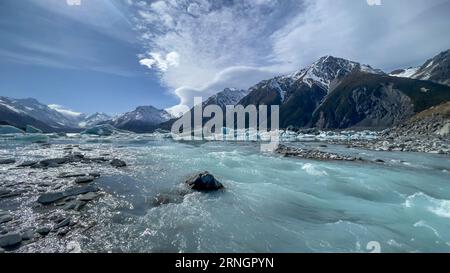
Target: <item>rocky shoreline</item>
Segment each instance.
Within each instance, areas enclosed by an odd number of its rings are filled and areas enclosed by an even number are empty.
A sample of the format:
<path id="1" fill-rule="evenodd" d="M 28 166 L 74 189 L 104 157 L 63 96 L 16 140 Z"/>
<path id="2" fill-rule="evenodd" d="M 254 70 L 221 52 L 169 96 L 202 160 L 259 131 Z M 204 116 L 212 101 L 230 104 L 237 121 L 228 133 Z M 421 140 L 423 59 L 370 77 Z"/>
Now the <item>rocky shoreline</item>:
<path id="1" fill-rule="evenodd" d="M 31 144 L 24 147 L 24 151 L 16 153 L 16 157 L 2 159 L 0 169 L 0 253 L 9 252 L 83 252 L 81 241 L 89 240 L 90 232 L 102 225 L 99 215 L 103 219 L 109 219 L 114 223 L 126 223 L 135 217 L 125 212 L 131 207 L 140 205 L 131 203 L 101 186 L 108 183 L 108 178 L 104 178 L 103 182 L 97 183 L 105 176 L 128 176 L 133 171 L 129 167 L 129 162 L 112 157 L 113 154 L 120 154 L 132 159 L 132 153 L 128 154 L 125 147 L 105 145 L 106 149 L 99 145 L 93 148 L 86 145 Z M 206 171 L 185 179 L 184 183 L 180 182 L 181 188 L 171 192 L 159 192 L 148 198 L 138 202 L 145 202 L 144 206 L 153 207 L 182 202 L 184 196 L 195 191 L 206 192 L 221 190 L 225 187 L 211 174 Z"/>
<path id="2" fill-rule="evenodd" d="M 363 161 L 363 159 L 352 156 L 336 154 L 334 153 L 324 152 L 317 149 L 306 149 L 286 146 L 284 145 L 279 145 L 275 152 L 282 155 L 286 157 L 292 157 L 305 159 L 316 160 L 321 160 L 344 161 Z"/>
<path id="3" fill-rule="evenodd" d="M 103 156 L 85 156 L 79 145 L 68 145 L 52 147 L 48 144 L 38 145 L 34 144 L 34 149 L 42 154 L 58 151 L 63 156 L 36 160 L 17 160 L 13 158 L 3 159 L 0 164 L 7 168 L 0 183 L 0 201 L 10 210 L 0 210 L 0 252 L 32 252 L 36 251 L 51 252 L 77 252 L 81 249 L 76 243 L 65 240 L 69 233 L 82 233 L 95 224 L 95 216 L 84 211 L 86 207 L 93 206 L 101 198 L 109 196 L 100 187 L 91 184 L 102 175 L 97 170 L 113 172 L 126 166 L 126 163 L 120 160 Z M 71 245 L 70 249 L 64 247 L 57 249 L 40 249 L 37 245 L 46 245 L 45 241 L 53 241 L 62 239 L 62 245 Z M 76 169 L 80 171 L 64 172 L 68 169 Z M 9 180 L 8 177 L 15 178 L 20 178 L 15 180 Z M 12 176 L 5 176 L 10 172 Z"/>

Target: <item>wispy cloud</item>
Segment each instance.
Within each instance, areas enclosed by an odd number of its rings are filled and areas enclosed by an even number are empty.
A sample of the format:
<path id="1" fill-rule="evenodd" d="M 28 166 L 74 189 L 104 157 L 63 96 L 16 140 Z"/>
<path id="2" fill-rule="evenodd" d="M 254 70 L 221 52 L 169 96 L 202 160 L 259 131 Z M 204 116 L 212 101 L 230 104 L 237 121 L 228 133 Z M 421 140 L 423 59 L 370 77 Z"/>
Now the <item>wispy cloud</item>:
<path id="1" fill-rule="evenodd" d="M 429 56 L 450 45 L 449 35 L 435 35 L 435 31 L 448 32 L 450 19 L 440 16 L 428 17 L 426 22 L 419 15 L 439 4 L 448 6 L 449 1 L 443 0 L 422 1 L 418 0 L 404 0 L 392 1 L 366 0 L 351 1 L 343 0 L 332 1 L 324 0 L 251 0 L 233 1 L 219 0 L 195 0 L 137 1 L 127 0 L 134 10 L 135 26 L 140 32 L 145 51 L 140 57 L 140 63 L 158 73 L 163 84 L 179 97 L 181 104 L 192 104 L 192 96 L 200 94 L 205 97 L 225 87 L 246 88 L 260 80 L 270 76 L 284 74 L 308 64 L 323 55 L 332 54 L 368 63 L 384 68 Z M 404 48 L 410 48 L 413 41 L 416 51 L 408 53 Z M 168 56 L 176 56 L 176 62 L 170 62 Z M 429 46 L 428 40 L 433 40 L 433 47 Z M 432 29 L 431 33 L 426 33 L 423 29 Z M 414 33 L 414 28 L 418 28 L 419 32 Z"/>
<path id="2" fill-rule="evenodd" d="M 82 113 L 74 111 L 65 107 L 61 105 L 55 104 L 49 104 L 48 107 L 66 116 L 73 117 L 78 117 L 82 115 Z"/>
<path id="3" fill-rule="evenodd" d="M 139 68 L 137 63 L 133 72 L 112 52 L 118 48 L 136 51 L 137 38 L 132 25 L 127 23 L 130 16 L 125 16 L 128 5 L 123 4 L 120 6 L 117 1 L 109 1 L 101 0 L 95 1 L 63 0 L 29 0 L 27 4 L 21 2 L 12 13 L 16 16 L 22 16 L 15 21 L 0 19 L 2 30 L 0 41 L 0 55 L 3 61 L 26 65 L 40 66 L 61 69 L 69 69 L 98 72 L 126 77 L 136 76 L 136 72 Z M 21 12 L 21 7 L 27 5 L 27 9 Z M 130 60 L 134 54 L 129 54 Z M 127 63 L 132 65 L 132 60 Z"/>

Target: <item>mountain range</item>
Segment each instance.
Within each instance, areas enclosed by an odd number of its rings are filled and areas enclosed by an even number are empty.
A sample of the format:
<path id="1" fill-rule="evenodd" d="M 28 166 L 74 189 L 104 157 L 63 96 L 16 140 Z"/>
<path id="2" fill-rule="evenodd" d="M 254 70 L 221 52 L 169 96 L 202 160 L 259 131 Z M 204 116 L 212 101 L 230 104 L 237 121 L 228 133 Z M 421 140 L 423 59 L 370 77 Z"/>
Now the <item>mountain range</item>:
<path id="1" fill-rule="evenodd" d="M 402 77 L 421 80 L 427 80 L 446 85 L 450 85 L 450 50 L 447 50 L 428 60 L 421 66 L 417 67 L 413 67 L 406 69 L 402 69 L 396 70 L 390 73 L 391 76 Z"/>
<path id="2" fill-rule="evenodd" d="M 204 101 L 203 106 L 218 105 L 223 109 L 228 105 L 280 105 L 280 127 L 309 128 L 314 127 L 326 129 L 361 128 L 387 128 L 401 123 L 417 113 L 450 100 L 450 49 L 428 60 L 420 67 L 396 70 L 388 74 L 379 69 L 352 61 L 331 56 L 323 57 L 307 67 L 291 74 L 262 81 L 246 90 L 227 88 Z M 175 120 L 167 111 L 158 109 L 152 106 L 141 106 L 130 112 L 114 117 L 101 113 L 86 115 L 43 104 L 34 99 L 13 99 L 0 96 L 0 125 L 10 125 L 20 128 L 30 125 L 46 132 L 76 132 L 100 124 L 109 124 L 119 129 L 142 133 L 151 132 L 158 128 L 169 129 Z"/>
<path id="3" fill-rule="evenodd" d="M 388 74 L 379 69 L 352 61 L 331 56 L 324 56 L 309 66 L 291 74 L 262 81 L 249 89 L 246 94 L 237 104 L 245 106 L 252 105 L 280 105 L 280 128 L 310 128 L 314 127 L 324 129 L 364 128 L 379 129 L 391 127 L 406 121 L 415 114 L 433 106 L 450 101 L 450 87 L 444 83 L 449 83 L 450 76 L 449 71 L 450 49 L 431 59 L 411 73 L 410 69 L 398 70 Z M 171 122 L 163 124 L 164 129 L 169 129 Z"/>
<path id="4" fill-rule="evenodd" d="M 31 98 L 25 99 L 14 99 L 6 97 L 0 97 L 0 125 L 10 125 L 24 130 L 28 124 L 45 132 L 79 132 L 85 129 L 101 124 L 110 124 L 119 129 L 130 130 L 138 133 L 147 132 L 155 129 L 154 127 L 159 124 L 172 118 L 165 110 L 160 110 L 150 106 L 142 106 L 133 111 L 114 117 L 112 117 L 104 113 L 96 113 L 88 115 L 63 109 L 56 105 L 45 105 L 36 100 Z"/>

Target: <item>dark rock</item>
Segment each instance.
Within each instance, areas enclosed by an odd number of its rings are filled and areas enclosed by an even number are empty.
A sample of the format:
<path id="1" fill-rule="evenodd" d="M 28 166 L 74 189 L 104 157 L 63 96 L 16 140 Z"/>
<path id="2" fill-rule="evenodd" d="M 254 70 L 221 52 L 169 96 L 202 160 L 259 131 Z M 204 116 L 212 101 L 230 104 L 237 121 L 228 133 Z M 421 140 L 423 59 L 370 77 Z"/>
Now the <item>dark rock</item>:
<path id="1" fill-rule="evenodd" d="M 99 173 L 89 173 L 89 176 L 91 176 L 95 178 L 98 178 L 102 175 Z"/>
<path id="2" fill-rule="evenodd" d="M 69 189 L 64 192 L 64 195 L 68 197 L 69 196 L 74 196 L 84 194 L 91 192 L 98 192 L 99 190 L 99 188 L 92 186 L 85 186 L 81 187 L 74 187 Z"/>
<path id="3" fill-rule="evenodd" d="M 41 234 L 39 235 L 45 236 L 49 234 L 51 230 L 51 228 L 49 227 L 45 227 L 47 226 L 39 228 L 36 231 L 36 233 Z"/>
<path id="4" fill-rule="evenodd" d="M 43 167 L 53 167 L 58 166 L 69 162 L 68 158 L 55 158 L 53 159 L 49 159 L 43 160 L 39 162 L 39 165 Z"/>
<path id="5" fill-rule="evenodd" d="M 96 187 L 90 186 L 85 186 L 81 187 L 76 187 L 70 188 L 63 192 L 46 193 L 41 195 L 37 200 L 40 204 L 47 205 L 51 204 L 55 202 L 63 199 L 67 197 L 75 196 L 88 193 L 91 192 L 97 192 L 100 190 Z"/>
<path id="6" fill-rule="evenodd" d="M 190 186 L 193 190 L 204 191 L 211 191 L 218 190 L 224 188 L 224 187 L 220 182 L 215 179 L 215 177 L 208 172 L 205 172 L 198 174 L 191 178 L 186 181 L 185 183 Z"/>
<path id="7" fill-rule="evenodd" d="M 38 164 L 38 161 L 25 161 L 20 164 L 16 166 L 18 167 L 30 167 L 35 165 Z"/>
<path id="8" fill-rule="evenodd" d="M 0 236 L 0 247 L 5 248 L 9 247 L 13 247 L 21 243 L 22 241 L 22 237 L 20 234 L 16 233 L 11 233 L 4 235 Z"/>
<path id="9" fill-rule="evenodd" d="M 35 234 L 32 229 L 26 229 L 28 230 L 24 230 L 21 235 L 22 236 L 22 240 L 26 240 L 26 241 L 34 239 Z"/>
<path id="10" fill-rule="evenodd" d="M 376 159 L 375 162 L 378 163 L 385 163 L 385 161 L 380 159 Z"/>
<path id="11" fill-rule="evenodd" d="M 70 225 L 71 222 L 71 218 L 65 218 L 65 219 L 56 224 L 54 228 L 56 230 Z"/>
<path id="12" fill-rule="evenodd" d="M 76 173 L 62 173 L 58 175 L 58 178 L 77 178 L 86 176 L 86 174 Z"/>
<path id="13" fill-rule="evenodd" d="M 127 165 L 124 161 L 117 159 L 115 159 L 111 161 L 111 165 L 114 167 L 119 168 L 126 167 Z"/>
<path id="14" fill-rule="evenodd" d="M 81 201 L 91 201 L 95 199 L 99 196 L 98 194 L 93 192 L 90 192 L 80 196 L 79 199 Z"/>
<path id="15" fill-rule="evenodd" d="M 61 237 L 63 237 L 67 235 L 70 230 L 67 228 L 62 229 L 58 230 L 57 235 Z"/>
<path id="16" fill-rule="evenodd" d="M 80 177 L 75 180 L 75 183 L 80 184 L 89 183 L 94 181 L 95 179 L 95 177 L 91 176 L 88 176 L 84 177 Z"/>
<path id="17" fill-rule="evenodd" d="M 0 188 L 0 196 L 1 196 L 11 193 L 11 190 L 7 189 L 4 189 Z"/>
<path id="18" fill-rule="evenodd" d="M 37 202 L 41 204 L 46 205 L 53 203 L 60 200 L 64 198 L 65 196 L 63 192 L 56 192 L 52 193 L 47 193 L 43 194 L 38 198 Z"/>
<path id="19" fill-rule="evenodd" d="M 0 224 L 6 223 L 12 221 L 13 219 L 14 218 L 10 215 L 3 215 L 5 216 L 1 216 L 0 219 Z"/>
<path id="20" fill-rule="evenodd" d="M 0 159 L 0 165 L 4 165 L 17 163 L 16 162 L 16 160 L 14 159 Z"/>
<path id="21" fill-rule="evenodd" d="M 7 194 L 1 195 L 0 194 L 0 199 L 4 199 L 8 198 L 15 197 L 22 195 L 22 193 L 25 191 L 14 191 L 16 192 L 11 192 Z"/>

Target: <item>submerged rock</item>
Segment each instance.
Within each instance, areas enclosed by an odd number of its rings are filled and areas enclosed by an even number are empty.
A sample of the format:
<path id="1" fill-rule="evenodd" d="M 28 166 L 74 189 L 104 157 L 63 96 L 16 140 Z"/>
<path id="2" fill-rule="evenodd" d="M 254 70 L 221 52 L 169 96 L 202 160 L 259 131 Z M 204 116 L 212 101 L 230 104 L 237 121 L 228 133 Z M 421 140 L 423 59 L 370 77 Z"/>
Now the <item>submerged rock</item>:
<path id="1" fill-rule="evenodd" d="M 79 200 L 74 200 L 69 202 L 62 208 L 65 210 L 71 210 L 80 211 L 87 203 L 87 202 Z"/>
<path id="2" fill-rule="evenodd" d="M 126 162 L 123 161 L 118 159 L 115 159 L 111 161 L 111 165 L 114 167 L 119 168 L 125 167 L 127 166 Z"/>
<path id="3" fill-rule="evenodd" d="M 192 177 L 185 182 L 191 189 L 199 191 L 213 191 L 221 189 L 225 188 L 224 187 L 220 182 L 216 180 L 214 176 L 208 172 L 203 172 Z"/>
<path id="4" fill-rule="evenodd" d="M 64 194 L 66 197 L 79 195 L 84 194 L 91 192 L 98 192 L 99 190 L 99 188 L 98 187 L 90 186 L 86 186 L 82 187 L 77 187 L 71 188 L 65 191 Z"/>
<path id="5" fill-rule="evenodd" d="M 98 192 L 99 188 L 91 186 L 87 186 L 83 187 L 76 187 L 70 188 L 63 192 L 59 192 L 47 193 L 43 194 L 38 198 L 37 202 L 44 205 L 48 205 L 60 200 L 61 200 L 67 197 L 75 196 L 85 194 L 91 192 Z"/>
<path id="6" fill-rule="evenodd" d="M 11 233 L 1 236 L 0 237 L 0 247 L 4 248 L 13 247 L 21 243 L 22 241 L 22 237 L 20 234 L 16 233 Z"/>

